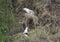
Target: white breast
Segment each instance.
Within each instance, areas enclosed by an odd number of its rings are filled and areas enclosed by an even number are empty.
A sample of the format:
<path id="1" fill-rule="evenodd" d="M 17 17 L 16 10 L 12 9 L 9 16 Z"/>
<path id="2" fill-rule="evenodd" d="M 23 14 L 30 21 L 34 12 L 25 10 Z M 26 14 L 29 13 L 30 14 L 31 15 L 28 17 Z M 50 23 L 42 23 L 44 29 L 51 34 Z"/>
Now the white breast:
<path id="1" fill-rule="evenodd" d="M 26 27 L 24 31 L 24 33 L 28 33 L 28 27 Z"/>
<path id="2" fill-rule="evenodd" d="M 27 38 L 28 36 L 28 27 L 26 27 L 23 33 Z"/>

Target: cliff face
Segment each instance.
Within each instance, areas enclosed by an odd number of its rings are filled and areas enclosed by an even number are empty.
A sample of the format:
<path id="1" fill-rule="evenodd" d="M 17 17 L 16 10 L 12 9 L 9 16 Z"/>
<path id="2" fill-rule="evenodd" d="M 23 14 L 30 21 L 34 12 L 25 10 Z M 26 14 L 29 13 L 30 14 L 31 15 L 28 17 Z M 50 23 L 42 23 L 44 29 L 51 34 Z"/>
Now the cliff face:
<path id="1" fill-rule="evenodd" d="M 19 19 L 21 15 L 23 15 L 24 12 L 23 11 L 22 9 L 25 7 L 26 7 L 30 9 L 34 10 L 37 16 L 39 17 L 39 23 L 41 23 L 42 25 L 46 25 L 47 23 L 46 22 L 50 23 L 53 22 L 53 24 L 57 26 L 58 24 L 60 24 L 59 22 L 59 19 L 58 18 L 59 18 L 59 12 L 60 12 L 60 3 L 59 3 L 60 1 L 59 0 L 18 0 L 17 1 L 16 0 L 12 2 L 12 8 L 13 8 L 13 11 L 16 11 L 14 13 L 18 14 Z M 56 21 L 55 21 L 56 23 L 54 23 L 54 18 Z M 44 19 L 46 20 L 44 24 Z M 48 18 L 47 18 L 48 17 Z M 55 17 L 56 17 L 56 18 Z M 47 20 L 46 19 L 47 19 Z M 49 20 L 48 19 L 49 19 Z M 58 19 L 58 20 L 57 19 Z M 43 22 L 42 21 L 43 21 Z"/>
<path id="2" fill-rule="evenodd" d="M 32 34 L 30 34 L 31 38 L 26 40 L 26 39 L 23 39 L 28 42 L 29 41 L 30 42 L 30 40 L 31 40 L 31 42 L 55 42 L 56 39 L 56 42 L 60 42 L 60 39 L 59 38 L 60 38 L 60 36 L 58 36 L 60 32 L 60 28 L 59 28 L 60 27 L 60 0 L 12 0 L 10 1 L 10 6 L 13 13 L 13 12 L 16 18 L 16 22 L 18 23 L 16 24 L 16 30 L 14 30 L 15 31 L 14 33 L 16 33 L 17 34 L 16 31 L 19 33 L 19 32 L 23 32 L 25 25 L 24 25 L 24 21 L 27 21 L 25 20 L 25 16 L 24 15 L 25 14 L 24 11 L 22 9 L 26 7 L 35 11 L 36 15 L 38 17 L 39 20 L 38 22 L 39 23 L 39 26 L 36 27 L 39 28 L 39 30 L 38 29 L 35 30 L 35 29 L 31 29 L 32 31 L 29 31 L 33 33 L 33 35 L 35 35 L 36 38 L 37 38 L 36 41 L 34 41 L 35 39 L 34 39 L 34 36 L 33 36 L 33 38 L 32 38 Z M 38 32 L 42 32 L 43 34 L 42 35 L 38 33 Z M 42 36 L 42 41 L 41 41 L 41 37 L 39 35 L 41 35 Z M 16 41 L 13 42 L 17 42 L 17 40 L 18 40 L 18 42 L 19 42 L 19 39 L 17 39 Z M 36 30 L 38 30 L 36 35 L 34 33 L 36 33 Z M 22 41 L 22 39 L 20 38 L 21 40 L 20 40 L 21 42 L 24 42 L 24 41 Z M 44 34 L 45 32 L 47 35 Z M 46 36 L 46 38 L 43 37 Z M 55 36 L 57 37 L 55 38 Z M 45 39 L 46 41 L 44 41 Z M 44 31 L 44 30 L 46 30 Z M 49 35 L 51 35 L 49 36 Z M 52 37 L 52 36 L 54 36 Z M 32 25 L 33 26 L 33 25 Z M 41 26 L 42 26 L 42 27 Z M 41 31 L 40 30 L 41 30 Z M 12 32 L 13 32 L 13 31 Z M 33 32 L 34 31 L 34 32 Z M 13 34 L 14 35 L 14 34 Z M 38 35 L 38 36 L 37 35 Z M 43 35 L 43 36 L 42 35 Z M 48 36 L 47 36 L 48 35 Z M 39 37 L 38 36 L 39 36 Z M 50 36 L 51 36 L 51 37 Z M 58 36 L 58 37 L 57 36 Z M 32 39 L 31 39 L 32 38 Z M 33 40 L 32 39 L 33 39 Z M 38 40 L 37 40 L 38 39 Z"/>
<path id="3" fill-rule="evenodd" d="M 25 6 L 26 7 L 33 10 L 33 12 L 34 10 L 37 16 L 38 16 L 39 20 L 38 22 L 40 23 L 38 24 L 44 26 L 50 24 L 51 27 L 55 26 L 59 26 L 60 24 L 60 18 L 59 20 L 60 14 L 60 2 L 59 4 L 60 1 L 58 0 L 13 0 L 9 1 L 12 2 L 10 4 L 12 7 L 11 6 L 12 10 L 17 18 L 18 23 L 19 22 L 24 21 L 24 11 L 22 10 Z"/>

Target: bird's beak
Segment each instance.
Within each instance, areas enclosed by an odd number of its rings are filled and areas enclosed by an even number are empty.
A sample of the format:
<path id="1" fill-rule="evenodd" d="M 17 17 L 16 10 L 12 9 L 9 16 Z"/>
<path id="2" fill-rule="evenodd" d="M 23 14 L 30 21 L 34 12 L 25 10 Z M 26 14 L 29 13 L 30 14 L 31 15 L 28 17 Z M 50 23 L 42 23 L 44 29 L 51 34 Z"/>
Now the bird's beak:
<path id="1" fill-rule="evenodd" d="M 27 12 L 23 9 L 25 8 L 21 9 L 24 11 L 22 12 Z"/>

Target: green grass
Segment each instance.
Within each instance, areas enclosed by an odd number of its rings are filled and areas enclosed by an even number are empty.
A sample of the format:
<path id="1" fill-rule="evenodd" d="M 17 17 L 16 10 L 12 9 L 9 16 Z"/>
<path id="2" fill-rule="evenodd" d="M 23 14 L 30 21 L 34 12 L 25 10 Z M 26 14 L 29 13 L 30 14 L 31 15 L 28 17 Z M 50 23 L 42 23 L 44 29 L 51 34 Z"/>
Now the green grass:
<path id="1" fill-rule="evenodd" d="M 0 42 L 4 42 L 6 38 L 6 34 L 0 33 Z"/>
<path id="2" fill-rule="evenodd" d="M 6 36 L 7 38 L 7 32 L 6 34 L 8 27 L 9 29 L 10 23 L 11 25 L 14 21 L 14 17 L 12 13 L 10 11 L 8 6 L 8 2 L 7 1 L 9 0 L 0 0 L 0 42 L 5 42 Z"/>

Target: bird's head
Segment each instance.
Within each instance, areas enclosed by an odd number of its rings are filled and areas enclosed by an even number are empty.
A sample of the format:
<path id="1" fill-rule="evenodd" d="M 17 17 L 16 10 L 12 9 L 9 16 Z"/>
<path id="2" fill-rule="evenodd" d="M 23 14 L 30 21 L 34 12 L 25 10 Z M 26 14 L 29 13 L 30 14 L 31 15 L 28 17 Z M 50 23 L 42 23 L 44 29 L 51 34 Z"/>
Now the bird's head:
<path id="1" fill-rule="evenodd" d="M 27 8 L 23 8 L 23 10 L 27 12 L 29 14 L 34 14 L 34 11 Z"/>
<path id="2" fill-rule="evenodd" d="M 24 11 L 29 11 L 29 9 L 27 8 L 23 8 Z"/>

